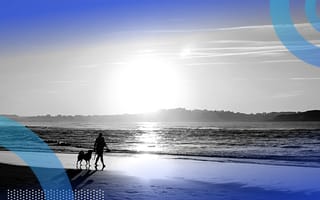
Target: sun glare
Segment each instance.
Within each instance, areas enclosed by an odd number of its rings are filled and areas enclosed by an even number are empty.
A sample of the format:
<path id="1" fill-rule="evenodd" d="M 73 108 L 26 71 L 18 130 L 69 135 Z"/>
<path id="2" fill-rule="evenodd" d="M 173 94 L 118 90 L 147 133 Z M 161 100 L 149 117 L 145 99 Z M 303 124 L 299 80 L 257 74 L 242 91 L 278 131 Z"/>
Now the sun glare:
<path id="1" fill-rule="evenodd" d="M 157 57 L 140 56 L 134 59 L 124 65 L 118 66 L 113 76 L 112 87 L 115 90 L 112 95 L 115 95 L 116 106 L 122 108 L 120 109 L 127 113 L 137 113 L 152 112 L 161 109 L 175 107 L 178 99 L 179 91 L 179 77 L 175 67 L 173 64 Z"/>
<path id="2" fill-rule="evenodd" d="M 185 48 L 181 50 L 180 54 L 180 58 L 186 58 L 192 54 L 190 53 L 192 53 L 190 48 Z"/>

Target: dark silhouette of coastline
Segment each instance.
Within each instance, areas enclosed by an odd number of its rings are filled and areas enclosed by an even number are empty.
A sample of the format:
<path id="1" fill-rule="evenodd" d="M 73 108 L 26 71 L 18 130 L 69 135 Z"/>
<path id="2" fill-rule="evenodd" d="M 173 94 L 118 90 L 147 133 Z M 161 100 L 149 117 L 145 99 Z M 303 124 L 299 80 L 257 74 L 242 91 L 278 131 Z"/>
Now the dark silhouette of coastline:
<path id="1" fill-rule="evenodd" d="M 111 115 L 67 115 L 58 115 L 54 116 L 50 115 L 34 116 L 24 116 L 24 117 L 16 115 L 1 115 L 7 117 L 8 117 L 14 120 L 22 122 L 66 122 L 64 121 L 73 122 L 145 122 L 217 122 L 224 122 L 235 121 L 252 122 L 275 121 L 320 121 L 320 110 L 315 110 L 303 112 L 281 112 L 259 113 L 249 114 L 237 112 L 225 111 L 196 110 L 188 110 L 184 108 L 178 108 L 174 109 L 161 110 L 157 112 L 141 114 L 133 114 Z"/>
<path id="2" fill-rule="evenodd" d="M 320 111 L 318 110 L 310 110 L 312 111 L 301 112 L 290 114 L 283 114 L 279 115 L 274 118 L 274 121 L 320 121 Z"/>

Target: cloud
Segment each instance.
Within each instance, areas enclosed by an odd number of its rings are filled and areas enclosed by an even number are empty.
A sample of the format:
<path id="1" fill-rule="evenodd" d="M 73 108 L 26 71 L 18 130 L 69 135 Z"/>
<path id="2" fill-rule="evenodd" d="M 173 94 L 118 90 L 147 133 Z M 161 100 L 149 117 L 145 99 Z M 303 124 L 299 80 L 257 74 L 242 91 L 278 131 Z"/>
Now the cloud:
<path id="1" fill-rule="evenodd" d="M 250 64 L 268 64 L 272 63 L 289 64 L 303 62 L 291 55 L 291 53 L 285 48 L 276 35 L 272 25 L 260 25 L 258 26 L 250 26 L 223 28 L 214 28 L 164 29 L 136 30 L 126 31 L 126 33 L 136 33 L 129 35 L 133 38 L 118 43 L 106 42 L 98 45 L 104 46 L 94 52 L 88 50 L 89 54 L 97 55 L 97 63 L 79 66 L 76 68 L 90 69 L 127 64 L 130 60 L 138 56 L 160 57 L 187 66 L 205 65 Z M 311 43 L 320 45 L 319 36 L 315 33 L 308 33 Z M 297 50 L 304 50 L 308 48 L 296 42 L 292 42 L 292 46 Z M 305 24 L 295 25 L 304 30 L 313 28 Z M 98 56 L 103 54 L 103 60 Z M 283 25 L 284 30 L 287 25 Z"/>
<path id="2" fill-rule="evenodd" d="M 304 62 L 298 59 L 283 59 L 281 60 L 267 60 L 260 62 L 263 63 L 271 63 L 269 64 L 274 63 L 297 63 Z"/>
<path id="3" fill-rule="evenodd" d="M 267 64 L 270 63 L 289 63 L 302 62 L 299 60 L 294 58 L 279 40 L 275 34 L 272 26 L 268 25 L 263 25 L 261 26 L 235 27 L 231 28 L 215 29 L 202 29 L 180 30 L 154 30 L 151 32 L 164 33 L 179 33 L 179 36 L 184 39 L 177 38 L 177 34 L 173 34 L 171 39 L 172 43 L 160 48 L 155 47 L 150 51 L 137 51 L 137 54 L 141 54 L 166 57 L 176 59 L 186 50 L 182 46 L 188 46 L 188 54 L 181 58 L 185 61 L 186 65 L 202 65 L 212 63 L 212 64 L 255 63 Z M 308 49 L 308 47 L 302 45 L 297 42 L 292 42 L 292 48 L 302 51 Z M 309 41 L 320 46 L 320 40 L 316 39 Z M 180 36 L 185 34 L 184 38 Z"/>
<path id="4" fill-rule="evenodd" d="M 293 77 L 295 78 L 290 78 L 290 80 L 297 81 L 320 81 L 320 77 Z"/>
<path id="5" fill-rule="evenodd" d="M 141 52 L 150 55 L 173 57 L 180 55 L 185 50 L 180 46 L 187 45 L 188 47 L 188 55 L 182 58 L 193 63 L 220 63 L 259 63 L 263 64 L 274 63 L 287 63 L 302 62 L 299 60 L 294 58 L 279 40 L 274 31 L 273 25 L 259 25 L 257 26 L 250 26 L 223 28 L 177 29 L 145 30 L 140 31 L 143 32 L 164 34 L 165 39 L 172 37 L 172 43 L 170 48 L 159 49 L 155 48 L 151 51 Z M 305 34 L 310 42 L 316 45 L 320 45 L 319 34 L 308 24 L 296 24 L 295 26 Z M 308 49 L 310 47 L 301 45 L 299 42 L 293 41 L 291 44 L 293 49 L 301 51 Z M 280 25 L 284 31 L 291 25 Z M 201 62 L 192 62 L 192 60 L 201 60 Z M 225 60 L 216 61 L 221 58 Z"/>
<path id="6" fill-rule="evenodd" d="M 184 64 L 186 66 L 195 66 L 208 65 L 212 66 L 213 65 L 228 65 L 233 64 L 235 63 L 229 62 L 206 62 L 208 63 L 202 62 L 198 62 L 192 63 L 193 62 Z"/>

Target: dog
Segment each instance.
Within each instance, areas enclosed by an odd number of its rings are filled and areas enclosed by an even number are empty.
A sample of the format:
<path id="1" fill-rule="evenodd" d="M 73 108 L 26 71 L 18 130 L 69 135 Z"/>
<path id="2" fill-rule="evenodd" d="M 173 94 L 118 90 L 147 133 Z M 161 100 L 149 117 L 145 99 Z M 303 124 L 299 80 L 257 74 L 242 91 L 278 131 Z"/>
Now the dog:
<path id="1" fill-rule="evenodd" d="M 77 161 L 76 166 L 77 164 L 77 169 L 80 162 L 80 167 L 81 169 L 83 159 L 86 163 L 85 167 L 86 166 L 87 167 L 89 166 L 90 168 L 90 159 L 91 161 L 93 151 L 92 150 L 88 150 L 87 154 L 86 152 L 85 154 L 84 151 L 80 151 L 78 154 Z"/>

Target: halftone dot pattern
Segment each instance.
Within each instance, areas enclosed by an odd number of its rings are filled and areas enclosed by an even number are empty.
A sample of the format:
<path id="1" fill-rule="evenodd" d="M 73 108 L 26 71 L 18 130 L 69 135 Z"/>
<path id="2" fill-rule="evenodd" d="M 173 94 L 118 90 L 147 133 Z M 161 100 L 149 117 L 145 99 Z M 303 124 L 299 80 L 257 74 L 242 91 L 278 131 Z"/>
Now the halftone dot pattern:
<path id="1" fill-rule="evenodd" d="M 66 190 L 51 190 L 31 189 L 9 189 L 11 190 L 7 190 L 7 199 L 10 200 L 61 200 L 70 199 L 70 191 Z M 83 189 L 79 190 L 75 190 L 73 191 L 74 199 L 77 200 L 104 200 L 104 191 L 100 189 L 88 189 L 84 190 Z M 47 196 L 45 198 L 45 194 L 46 192 Z"/>
<path id="2" fill-rule="evenodd" d="M 51 193 L 47 190 L 53 189 L 57 189 L 64 188 L 69 197 L 68 200 L 74 200 L 73 196 L 72 187 L 68 176 L 62 164 L 53 151 L 39 136 L 23 125 L 5 117 L 0 116 L 0 146 L 3 147 L 12 152 L 22 159 L 31 169 L 37 178 L 42 188 L 45 192 L 46 199 L 51 199 Z M 37 152 L 40 150 L 47 153 L 43 154 L 35 154 L 31 152 Z M 24 191 L 23 196 L 30 196 L 29 191 Z M 21 148 L 27 150 L 25 151 L 21 151 Z M 53 192 L 52 195 L 56 195 Z"/>

